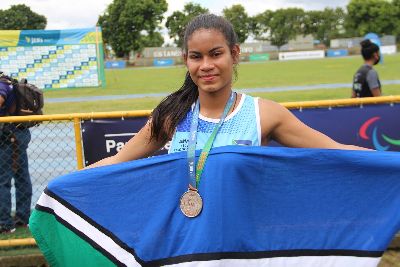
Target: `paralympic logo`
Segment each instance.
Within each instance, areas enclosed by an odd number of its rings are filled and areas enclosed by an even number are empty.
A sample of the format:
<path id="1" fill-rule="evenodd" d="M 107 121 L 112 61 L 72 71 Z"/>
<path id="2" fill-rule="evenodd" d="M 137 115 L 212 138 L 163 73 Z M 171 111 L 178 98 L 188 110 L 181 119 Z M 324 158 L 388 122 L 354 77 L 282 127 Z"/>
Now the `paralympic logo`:
<path id="1" fill-rule="evenodd" d="M 372 132 L 372 143 L 376 150 L 381 151 L 385 151 L 389 149 L 390 145 L 399 146 L 400 146 L 400 139 L 394 139 L 384 134 L 381 134 L 382 139 L 388 143 L 389 144 L 382 144 L 378 139 L 378 126 L 374 126 Z M 359 135 L 362 139 L 366 140 L 370 140 L 370 138 L 367 134 L 367 129 L 377 121 L 381 119 L 380 117 L 376 116 L 369 119 L 360 127 L 359 131 Z"/>

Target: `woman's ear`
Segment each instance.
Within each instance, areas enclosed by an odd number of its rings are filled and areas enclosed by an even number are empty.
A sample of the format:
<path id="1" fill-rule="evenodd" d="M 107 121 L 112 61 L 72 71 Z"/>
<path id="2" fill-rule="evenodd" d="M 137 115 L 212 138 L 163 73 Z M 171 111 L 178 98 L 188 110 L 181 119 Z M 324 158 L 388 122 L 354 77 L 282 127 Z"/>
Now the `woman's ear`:
<path id="1" fill-rule="evenodd" d="M 239 63 L 240 51 L 240 46 L 237 44 L 235 44 L 231 50 L 232 58 L 233 58 L 233 62 L 234 64 L 238 64 Z"/>

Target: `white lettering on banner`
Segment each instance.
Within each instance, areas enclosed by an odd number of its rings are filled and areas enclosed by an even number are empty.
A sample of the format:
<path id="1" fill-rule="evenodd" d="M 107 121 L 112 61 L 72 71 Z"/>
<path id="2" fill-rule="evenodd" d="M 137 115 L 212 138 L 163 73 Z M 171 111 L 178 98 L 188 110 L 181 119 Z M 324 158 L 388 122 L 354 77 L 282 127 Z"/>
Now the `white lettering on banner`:
<path id="1" fill-rule="evenodd" d="M 107 153 L 112 153 L 114 149 L 118 152 L 121 150 L 128 141 L 124 142 L 117 142 L 114 140 L 110 139 L 106 139 L 106 149 Z M 162 149 L 163 150 L 169 150 L 171 145 L 171 143 L 170 141 L 166 143 Z"/>
<path id="2" fill-rule="evenodd" d="M 112 148 L 113 149 L 116 149 L 117 152 L 119 152 L 125 144 L 127 142 L 117 142 L 114 140 L 106 140 L 106 149 L 107 153 L 111 153 Z"/>
<path id="3" fill-rule="evenodd" d="M 381 46 L 380 48 L 380 52 L 383 54 L 395 54 L 397 51 L 397 47 L 394 45 L 390 46 Z"/>
<path id="4" fill-rule="evenodd" d="M 279 53 L 279 60 L 292 60 L 305 59 L 320 58 L 324 58 L 325 56 L 325 52 L 322 50 L 316 50 L 314 51 L 305 51 L 289 52 L 285 52 Z"/>
<path id="5" fill-rule="evenodd" d="M 153 53 L 153 57 L 157 58 L 164 57 L 178 57 L 182 56 L 182 51 L 180 50 L 174 50 L 170 51 L 154 51 Z"/>

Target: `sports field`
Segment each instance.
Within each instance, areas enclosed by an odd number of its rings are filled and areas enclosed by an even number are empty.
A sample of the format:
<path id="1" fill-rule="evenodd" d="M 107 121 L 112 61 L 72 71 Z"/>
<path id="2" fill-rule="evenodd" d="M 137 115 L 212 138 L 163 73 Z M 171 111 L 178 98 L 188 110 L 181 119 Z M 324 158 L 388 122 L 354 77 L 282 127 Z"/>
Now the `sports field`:
<path id="1" fill-rule="evenodd" d="M 235 89 L 265 88 L 325 84 L 350 84 L 354 73 L 363 62 L 361 56 L 352 56 L 341 58 L 329 58 L 313 60 L 279 61 L 272 61 L 260 63 L 241 63 L 238 68 L 238 77 L 234 85 Z M 79 88 L 45 92 L 45 98 L 82 97 L 104 95 L 127 95 L 136 94 L 169 93 L 179 88 L 182 82 L 186 71 L 183 66 L 164 68 L 131 68 L 119 70 L 106 70 L 106 88 Z M 162 97 L 153 98 L 148 97 L 144 98 L 74 103 L 45 103 L 45 114 L 108 111 L 135 110 L 146 110 L 154 108 Z M 253 95 L 274 100 L 280 102 L 348 98 L 350 94 L 350 88 L 338 88 L 334 89 L 309 90 L 259 93 L 250 93 Z M 381 81 L 400 80 L 400 54 L 392 55 L 384 55 L 384 64 L 376 65 Z M 400 95 L 400 84 L 383 85 L 383 95 Z"/>

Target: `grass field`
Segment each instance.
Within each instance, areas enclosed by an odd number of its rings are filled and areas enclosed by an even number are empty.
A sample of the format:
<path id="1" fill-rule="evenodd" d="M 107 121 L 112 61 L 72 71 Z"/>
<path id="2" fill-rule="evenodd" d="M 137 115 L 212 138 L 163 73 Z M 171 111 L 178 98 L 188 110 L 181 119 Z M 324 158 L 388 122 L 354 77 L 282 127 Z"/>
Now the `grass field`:
<path id="1" fill-rule="evenodd" d="M 351 83 L 353 74 L 362 63 L 360 55 L 355 57 L 331 58 L 312 60 L 282 61 L 272 61 L 260 63 L 243 63 L 238 66 L 238 78 L 234 85 L 234 89 L 264 88 L 305 85 Z M 186 69 L 182 66 L 166 68 L 134 68 L 119 70 L 105 70 L 107 87 L 103 88 L 79 88 L 45 92 L 45 98 L 75 97 L 105 95 L 121 95 L 155 93 L 168 93 L 180 88 Z M 84 112 L 153 109 L 162 98 L 142 98 L 134 99 L 73 103 L 47 103 L 44 110 L 46 114 Z M 280 102 L 348 98 L 350 94 L 350 88 L 341 88 L 339 89 L 329 89 L 283 92 L 255 93 L 251 94 Z M 400 80 L 400 54 L 394 55 L 385 55 L 384 64 L 375 66 L 382 80 Z M 387 85 L 382 87 L 385 95 L 400 95 L 400 85 Z"/>

